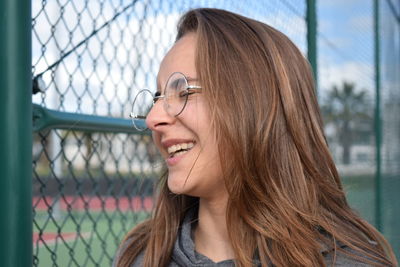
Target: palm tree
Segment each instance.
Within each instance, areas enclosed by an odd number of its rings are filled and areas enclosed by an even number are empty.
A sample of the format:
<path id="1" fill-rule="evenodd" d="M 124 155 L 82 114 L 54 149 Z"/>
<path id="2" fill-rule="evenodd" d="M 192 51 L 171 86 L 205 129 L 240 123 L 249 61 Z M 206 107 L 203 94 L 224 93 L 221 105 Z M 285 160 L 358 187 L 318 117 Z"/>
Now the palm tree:
<path id="1" fill-rule="evenodd" d="M 372 131 L 372 109 L 365 89 L 357 90 L 356 91 L 354 83 L 344 81 L 341 87 L 334 85 L 328 94 L 321 109 L 324 119 L 325 125 L 331 124 L 334 126 L 338 142 L 341 146 L 343 150 L 342 155 L 342 164 L 350 164 L 351 147 L 354 143 L 356 137 L 370 138 Z"/>

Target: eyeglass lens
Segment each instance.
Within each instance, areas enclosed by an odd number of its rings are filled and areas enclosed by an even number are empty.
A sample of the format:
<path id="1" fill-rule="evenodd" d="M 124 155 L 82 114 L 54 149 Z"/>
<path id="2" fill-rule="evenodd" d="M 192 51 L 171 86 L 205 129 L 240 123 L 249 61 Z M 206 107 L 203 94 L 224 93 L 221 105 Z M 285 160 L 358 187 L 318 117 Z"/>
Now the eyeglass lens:
<path id="1" fill-rule="evenodd" d="M 187 100 L 188 95 L 187 92 L 188 83 L 186 77 L 182 73 L 176 72 L 171 75 L 168 80 L 164 89 L 163 95 L 164 101 L 164 108 L 167 113 L 171 116 L 176 116 L 180 114 L 185 107 Z M 150 90 L 146 89 L 142 89 L 136 96 L 133 103 L 131 115 L 132 120 L 134 125 L 136 129 L 141 130 L 145 130 L 142 122 L 140 123 L 136 120 L 146 119 L 148 114 L 153 106 L 153 101 L 156 102 L 160 99 L 153 96 Z"/>
<path id="2" fill-rule="evenodd" d="M 187 99 L 187 85 L 188 87 L 187 81 L 184 75 L 180 73 L 173 73 L 170 77 L 167 83 L 164 94 L 165 94 L 165 108 L 169 115 L 176 116 L 180 114 L 185 106 Z"/>
<path id="3" fill-rule="evenodd" d="M 130 116 L 132 120 L 133 124 L 136 129 L 141 131 L 146 129 L 146 125 L 142 122 L 138 122 L 138 120 L 142 120 L 146 119 L 147 116 L 152 107 L 153 103 L 153 96 L 150 90 L 144 89 L 140 91 L 139 92 L 135 98 L 132 106 L 132 110 Z"/>

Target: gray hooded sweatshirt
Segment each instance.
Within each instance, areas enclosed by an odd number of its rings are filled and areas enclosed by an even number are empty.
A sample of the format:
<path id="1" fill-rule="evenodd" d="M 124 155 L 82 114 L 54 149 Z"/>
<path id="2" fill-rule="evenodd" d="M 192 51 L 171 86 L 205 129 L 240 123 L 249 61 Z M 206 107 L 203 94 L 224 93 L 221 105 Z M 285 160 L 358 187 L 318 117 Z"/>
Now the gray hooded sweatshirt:
<path id="1" fill-rule="evenodd" d="M 180 229 L 179 229 L 177 238 L 172 253 L 171 260 L 168 267 L 234 267 L 235 265 L 233 260 L 225 260 L 217 263 L 203 255 L 195 251 L 195 246 L 192 237 L 192 227 L 197 221 L 197 209 L 191 209 L 186 215 Z M 370 265 L 360 262 L 338 251 L 337 250 L 336 255 L 335 266 L 344 266 L 348 267 L 352 266 L 357 267 L 366 267 Z M 334 252 L 327 247 L 326 247 L 321 250 L 326 262 L 326 266 L 333 266 Z M 135 260 L 131 267 L 141 267 L 142 265 L 144 253 L 142 252 Z M 118 252 L 113 264 L 113 267 L 115 267 L 121 251 Z M 258 260 L 254 260 L 254 266 L 262 266 Z M 350 251 L 346 246 L 342 246 L 343 249 Z M 121 247 L 123 251 L 126 245 Z"/>

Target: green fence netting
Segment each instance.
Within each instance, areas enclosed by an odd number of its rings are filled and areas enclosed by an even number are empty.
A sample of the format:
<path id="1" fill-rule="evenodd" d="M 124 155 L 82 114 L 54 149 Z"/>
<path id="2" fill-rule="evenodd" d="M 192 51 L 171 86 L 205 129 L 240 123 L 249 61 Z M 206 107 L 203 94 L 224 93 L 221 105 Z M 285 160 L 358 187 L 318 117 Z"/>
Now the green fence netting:
<path id="1" fill-rule="evenodd" d="M 374 119 L 375 99 L 374 44 L 374 32 L 373 1 L 357 1 L 345 2 L 320 1 L 318 6 L 319 24 L 318 32 L 319 88 L 318 92 L 325 121 L 325 130 L 333 157 L 348 191 L 349 200 L 353 207 L 357 208 L 368 221 L 375 224 L 375 192 L 374 183 L 376 168 L 376 152 Z"/>
<path id="2" fill-rule="evenodd" d="M 128 1 L 99 0 L 95 1 L 69 0 L 45 1 L 33 0 L 32 5 L 32 72 L 34 83 L 33 103 L 37 105 L 34 110 L 33 175 L 33 219 L 34 241 L 33 266 L 110 266 L 117 248 L 124 235 L 138 222 L 147 217 L 152 208 L 154 187 L 163 167 L 148 133 L 137 134 L 132 130 L 111 130 L 106 118 L 128 119 L 134 95 L 139 90 L 145 88 L 156 89 L 155 78 L 161 59 L 174 40 L 176 23 L 180 15 L 189 8 L 200 7 L 215 7 L 230 10 L 269 23 L 284 32 L 305 52 L 306 42 L 305 1 L 286 0 L 262 1 L 150 1 L 146 0 Z M 79 115 L 95 115 L 99 124 L 97 128 L 88 130 L 82 122 L 87 120 Z M 59 112 L 60 117 L 52 120 L 52 127 L 39 108 L 44 108 Z M 59 127 L 56 121 L 65 119 L 65 114 L 73 115 Z"/>
<path id="3" fill-rule="evenodd" d="M 381 186 L 382 198 L 382 229 L 394 247 L 396 255 L 400 260 L 400 199 L 399 195 L 400 189 L 400 1 L 383 1 L 380 8 L 380 49 L 381 53 L 380 60 L 381 91 L 382 123 L 382 182 Z"/>
<path id="4" fill-rule="evenodd" d="M 318 92 L 325 122 L 325 130 L 331 149 L 344 184 L 350 204 L 366 219 L 380 229 L 392 245 L 397 256 L 400 254 L 400 198 L 398 194 L 400 187 L 400 77 L 400 2 L 391 0 L 377 1 L 355 0 L 357 1 L 318 1 L 318 55 L 319 87 Z M 373 27 L 377 23 L 376 39 Z M 373 14 L 377 10 L 378 18 Z M 376 80 L 378 71 L 380 79 Z"/>

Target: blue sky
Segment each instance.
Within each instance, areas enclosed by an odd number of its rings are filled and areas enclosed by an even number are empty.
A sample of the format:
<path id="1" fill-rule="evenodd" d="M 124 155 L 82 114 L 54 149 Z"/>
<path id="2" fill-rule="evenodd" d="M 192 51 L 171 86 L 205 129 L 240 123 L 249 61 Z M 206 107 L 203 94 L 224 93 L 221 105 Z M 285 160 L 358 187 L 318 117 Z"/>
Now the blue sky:
<path id="1" fill-rule="evenodd" d="M 373 30 L 373 12 L 371 0 L 339 0 L 331 1 L 325 0 L 323 1 L 317 1 L 318 5 L 319 32 L 320 36 L 318 44 L 319 70 L 319 79 L 320 91 L 323 92 L 330 89 L 333 84 L 341 84 L 344 80 L 355 83 L 357 88 L 368 90 L 372 97 L 374 86 L 374 65 L 373 61 L 374 57 Z"/>

